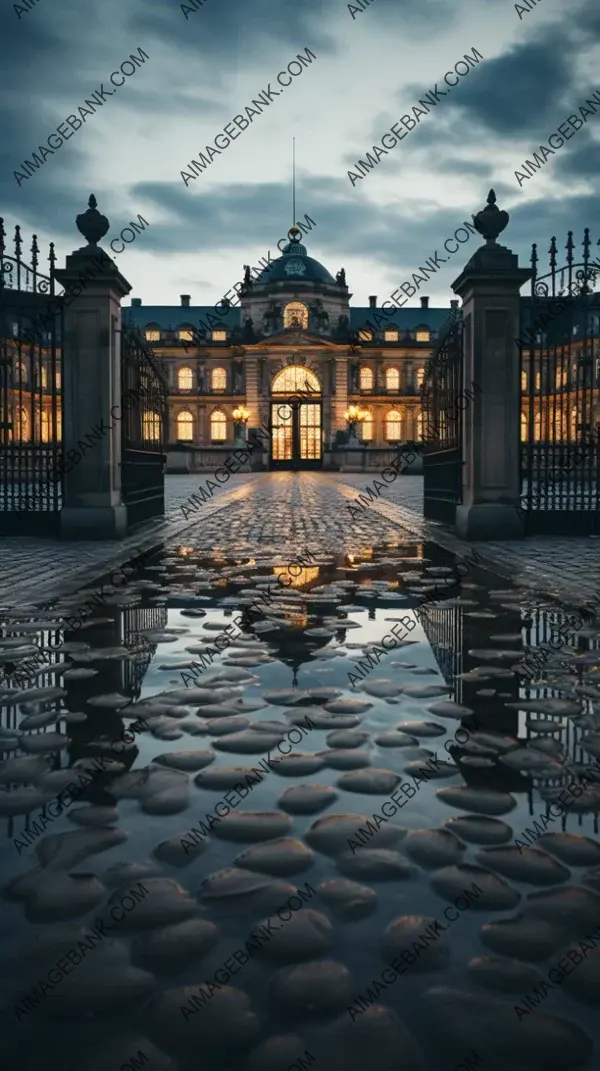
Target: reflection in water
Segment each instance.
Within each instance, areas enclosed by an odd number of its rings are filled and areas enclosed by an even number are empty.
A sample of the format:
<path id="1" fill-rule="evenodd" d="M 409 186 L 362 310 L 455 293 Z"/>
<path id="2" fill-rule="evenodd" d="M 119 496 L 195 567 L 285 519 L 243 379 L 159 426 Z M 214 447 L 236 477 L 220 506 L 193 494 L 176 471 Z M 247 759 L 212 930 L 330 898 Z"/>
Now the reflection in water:
<path id="1" fill-rule="evenodd" d="M 510 851 L 514 839 L 574 775 L 592 766 L 598 748 L 597 706 L 600 639 L 594 628 L 572 637 L 524 682 L 511 671 L 528 650 L 551 639 L 566 617 L 562 610 L 477 568 L 442 601 L 422 607 L 408 643 L 390 652 L 356 690 L 348 688 L 348 668 L 419 603 L 419 595 L 452 565 L 452 557 L 433 545 L 408 542 L 337 558 L 303 571 L 269 603 L 257 599 L 258 587 L 288 571 L 264 554 L 245 561 L 221 548 L 207 558 L 188 545 L 164 555 L 127 586 L 110 592 L 101 613 L 75 634 L 62 627 L 60 617 L 77 611 L 74 597 L 34 614 L 29 608 L 0 623 L 1 706 L 0 814 L 5 825 L 2 859 L 4 964 L 2 990 L 7 1066 L 47 1071 L 49 1048 L 73 1071 L 119 1070 L 133 1051 L 149 1053 L 149 1071 L 197 1071 L 199 1063 L 212 1071 L 287 1071 L 308 1050 L 327 1071 L 444 1071 L 475 1048 L 490 1070 L 592 1067 L 586 1046 L 598 1029 L 586 1001 L 597 1000 L 597 977 L 581 970 L 579 988 L 549 995 L 543 1012 L 556 1018 L 547 1032 L 517 1018 L 512 1005 L 536 984 L 537 961 L 546 969 L 600 908 L 600 847 L 595 840 L 566 841 L 529 858 Z M 350 1021 L 351 994 L 368 992 L 387 961 L 402 952 L 401 933 L 425 930 L 475 877 L 482 899 L 445 938 L 448 950 L 378 994 Z M 151 891 L 114 936 L 19 1023 L 11 1010 L 86 929 L 136 879 Z M 55 796 L 67 771 L 98 757 L 139 716 L 151 727 L 21 857 L 12 842 L 38 819 L 44 800 Z M 317 894 L 238 974 L 232 956 L 308 879 Z M 263 619 L 241 629 L 189 690 L 181 687 L 181 673 L 249 603 L 262 606 Z M 31 643 L 45 656 L 24 704 L 13 705 L 8 653 Z M 600 799 L 591 773 L 587 803 L 548 827 L 594 839 Z M 348 848 L 350 832 L 380 812 L 392 781 L 403 801 L 401 813 L 381 826 L 357 853 Z M 211 993 L 211 1005 L 186 1022 L 179 1007 L 226 962 L 229 980 Z M 189 858 L 180 839 L 230 796 L 229 810 Z M 449 762 L 410 795 L 411 776 L 457 737 Z M 290 754 L 276 750 L 294 724 L 309 715 L 315 727 Z M 269 773 L 244 793 L 252 769 L 261 765 Z M 497 923 L 522 914 L 517 936 Z"/>

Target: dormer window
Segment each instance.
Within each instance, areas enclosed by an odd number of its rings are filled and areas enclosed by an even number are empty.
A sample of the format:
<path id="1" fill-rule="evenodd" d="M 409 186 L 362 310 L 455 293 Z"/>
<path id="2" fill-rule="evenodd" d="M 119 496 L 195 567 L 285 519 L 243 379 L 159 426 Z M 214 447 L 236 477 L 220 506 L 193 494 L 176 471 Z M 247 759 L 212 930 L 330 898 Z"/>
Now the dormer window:
<path id="1" fill-rule="evenodd" d="M 290 302 L 285 307 L 283 313 L 283 322 L 284 328 L 289 328 L 293 326 L 300 326 L 303 330 L 308 330 L 309 315 L 307 307 L 302 302 Z"/>
<path id="2" fill-rule="evenodd" d="M 179 340 L 184 342 L 193 341 L 194 337 L 193 327 L 184 327 L 177 331 L 177 337 Z"/>
<path id="3" fill-rule="evenodd" d="M 429 342 L 431 336 L 429 330 L 416 330 L 416 342 Z"/>
<path id="4" fill-rule="evenodd" d="M 145 339 L 150 342 L 160 341 L 161 337 L 161 333 L 158 325 L 151 324 L 146 326 L 145 333 Z"/>
<path id="5" fill-rule="evenodd" d="M 384 331 L 384 340 L 387 342 L 397 342 L 399 339 L 399 333 L 397 329 L 389 329 Z"/>
<path id="6" fill-rule="evenodd" d="M 359 340 L 368 342 L 373 340 L 373 334 L 370 330 L 364 329 L 359 329 Z"/>
<path id="7" fill-rule="evenodd" d="M 227 335 L 226 331 L 220 330 L 213 330 L 212 333 L 212 340 L 216 342 L 222 342 L 227 341 Z"/>

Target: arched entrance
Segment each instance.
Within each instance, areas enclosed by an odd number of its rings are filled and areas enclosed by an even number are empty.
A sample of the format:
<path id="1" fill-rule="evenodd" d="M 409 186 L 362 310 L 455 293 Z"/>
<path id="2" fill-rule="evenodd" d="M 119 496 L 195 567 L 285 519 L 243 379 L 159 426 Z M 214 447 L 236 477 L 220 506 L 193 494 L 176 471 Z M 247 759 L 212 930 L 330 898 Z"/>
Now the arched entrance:
<path id="1" fill-rule="evenodd" d="M 321 385 L 315 373 L 301 365 L 290 365 L 275 375 L 271 387 L 271 469 L 317 469 L 322 467 L 322 414 Z"/>

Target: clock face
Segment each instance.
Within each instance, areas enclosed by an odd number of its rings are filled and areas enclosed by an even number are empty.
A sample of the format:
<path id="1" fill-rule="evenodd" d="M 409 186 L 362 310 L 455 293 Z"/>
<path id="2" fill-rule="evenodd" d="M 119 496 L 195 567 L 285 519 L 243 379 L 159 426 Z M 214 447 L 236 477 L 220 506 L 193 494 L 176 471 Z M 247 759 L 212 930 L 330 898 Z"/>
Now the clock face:
<path id="1" fill-rule="evenodd" d="M 292 258 L 285 266 L 285 273 L 289 275 L 303 275 L 306 271 L 306 266 L 301 259 Z"/>

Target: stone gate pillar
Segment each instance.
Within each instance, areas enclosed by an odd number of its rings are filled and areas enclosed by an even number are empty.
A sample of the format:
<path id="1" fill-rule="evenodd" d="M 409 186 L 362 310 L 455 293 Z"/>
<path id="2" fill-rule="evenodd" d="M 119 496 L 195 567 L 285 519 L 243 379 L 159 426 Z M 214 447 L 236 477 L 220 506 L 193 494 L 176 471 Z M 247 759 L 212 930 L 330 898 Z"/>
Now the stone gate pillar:
<path id="1" fill-rule="evenodd" d="M 127 509 L 121 498 L 121 301 L 132 289 L 112 259 L 97 243 L 109 230 L 109 221 L 96 210 L 96 200 L 92 194 L 87 212 L 77 216 L 77 227 L 89 243 L 67 257 L 65 268 L 56 271 L 56 276 L 65 289 L 62 400 L 62 425 L 65 463 L 63 479 L 63 501 L 61 513 L 61 537 L 67 539 L 121 539 L 127 532 Z"/>
<path id="2" fill-rule="evenodd" d="M 496 239 L 509 223 L 509 213 L 497 209 L 495 193 L 491 189 L 485 208 L 472 219 L 487 242 L 476 251 L 451 287 L 463 300 L 463 389 L 466 394 L 474 380 L 481 391 L 471 391 L 469 404 L 463 407 L 462 458 L 463 462 L 462 501 L 456 512 L 456 532 L 462 538 L 474 540 L 523 538 L 523 524 L 516 507 L 520 506 L 520 423 L 521 397 L 519 352 L 515 341 L 520 335 L 520 288 L 531 276 L 531 271 L 519 267 L 517 256 L 509 249 L 498 244 Z"/>

